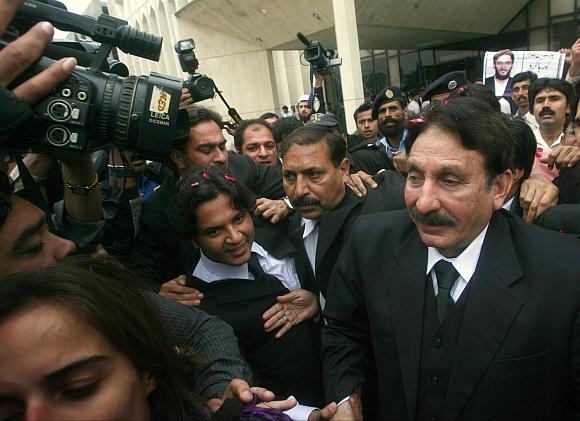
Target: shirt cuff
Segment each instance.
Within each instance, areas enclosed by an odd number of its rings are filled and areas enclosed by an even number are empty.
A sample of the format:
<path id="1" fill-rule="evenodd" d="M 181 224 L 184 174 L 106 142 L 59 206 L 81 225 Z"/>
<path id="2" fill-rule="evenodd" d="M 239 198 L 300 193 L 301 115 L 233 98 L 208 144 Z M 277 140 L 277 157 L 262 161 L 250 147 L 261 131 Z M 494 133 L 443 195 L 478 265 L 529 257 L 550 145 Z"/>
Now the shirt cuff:
<path id="1" fill-rule="evenodd" d="M 319 409 L 319 408 L 303 405 L 298 404 L 290 409 L 283 412 L 287 415 L 294 420 L 308 420 L 308 418 L 312 412 Z M 288 399 L 296 399 L 292 396 L 289 396 Z"/>

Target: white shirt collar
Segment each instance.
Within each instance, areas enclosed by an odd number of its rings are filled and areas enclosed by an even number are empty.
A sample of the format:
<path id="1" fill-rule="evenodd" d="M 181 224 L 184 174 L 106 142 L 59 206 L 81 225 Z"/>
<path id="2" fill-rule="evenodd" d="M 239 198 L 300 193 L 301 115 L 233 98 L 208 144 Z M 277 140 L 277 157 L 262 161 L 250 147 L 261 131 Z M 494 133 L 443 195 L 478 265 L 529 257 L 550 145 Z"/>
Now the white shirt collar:
<path id="1" fill-rule="evenodd" d="M 304 226 L 303 239 L 307 237 L 317 228 L 318 220 L 307 219 L 303 217 L 301 217 L 301 225 Z"/>
<path id="2" fill-rule="evenodd" d="M 502 205 L 502 208 L 507 210 L 510 211 L 512 205 L 516 197 L 516 195 L 513 195 L 511 198 Z"/>
<path id="3" fill-rule="evenodd" d="M 436 249 L 432 247 L 428 247 L 428 257 L 426 274 L 429 274 L 437 262 L 442 259 L 451 262 L 461 277 L 467 282 L 470 280 L 474 273 L 479 259 L 485 236 L 489 226 L 489 222 L 481 232 L 459 256 L 452 258 L 448 258 L 444 256 Z"/>

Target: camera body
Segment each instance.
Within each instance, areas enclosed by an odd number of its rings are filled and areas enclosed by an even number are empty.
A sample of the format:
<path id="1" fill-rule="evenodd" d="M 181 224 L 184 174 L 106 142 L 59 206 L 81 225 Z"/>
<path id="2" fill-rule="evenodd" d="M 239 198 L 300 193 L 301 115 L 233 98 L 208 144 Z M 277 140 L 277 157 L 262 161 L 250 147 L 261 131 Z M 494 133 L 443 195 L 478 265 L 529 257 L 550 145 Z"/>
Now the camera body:
<path id="1" fill-rule="evenodd" d="M 194 51 L 195 47 L 195 43 L 192 38 L 188 38 L 176 42 L 174 49 L 178 56 L 182 70 L 190 74 L 190 76 L 183 84 L 190 92 L 193 102 L 197 102 L 213 98 L 216 92 L 215 84 L 213 80 L 207 76 L 196 72 L 199 66 L 199 62 L 196 57 Z"/>
<path id="2" fill-rule="evenodd" d="M 333 67 L 340 66 L 342 63 L 342 59 L 336 57 L 336 51 L 330 49 L 326 49 L 321 45 L 319 41 L 313 40 L 311 41 L 300 32 L 296 36 L 307 46 L 304 50 L 304 58 L 308 61 L 312 68 L 313 72 L 321 74 L 327 73 Z"/>
<path id="3" fill-rule="evenodd" d="M 110 69 L 109 54 L 113 46 L 143 57 L 158 60 L 162 39 L 129 27 L 125 21 L 104 15 L 97 19 L 74 14 L 62 9 L 31 0 L 27 0 L 21 6 L 8 32 L 13 38 L 17 37 L 40 19 L 48 20 L 58 28 L 82 33 L 102 42 L 99 48 L 92 54 L 52 44 L 46 50 L 47 56 L 43 57 L 14 82 L 15 86 L 45 69 L 61 56 L 72 56 L 89 67 L 78 66 L 69 78 L 33 107 L 36 117 L 34 127 L 23 127 L 11 134 L 3 144 L 3 149 L 21 152 L 48 152 L 56 150 L 66 152 L 85 152 L 115 146 L 122 150 L 134 151 L 151 160 L 165 160 L 169 156 L 173 139 L 187 134 L 187 118 L 179 109 L 182 80 L 153 72 L 148 76 L 122 76 L 104 73 L 101 69 Z"/>

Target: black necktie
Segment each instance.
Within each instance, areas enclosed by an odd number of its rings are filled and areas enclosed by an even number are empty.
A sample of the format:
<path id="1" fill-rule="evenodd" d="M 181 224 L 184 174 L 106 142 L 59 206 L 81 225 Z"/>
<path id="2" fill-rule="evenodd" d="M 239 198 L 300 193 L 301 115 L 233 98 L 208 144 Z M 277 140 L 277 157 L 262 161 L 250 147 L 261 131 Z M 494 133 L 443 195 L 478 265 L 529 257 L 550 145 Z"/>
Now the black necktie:
<path id="1" fill-rule="evenodd" d="M 257 254 L 253 252 L 252 251 L 250 259 L 248 262 L 248 268 L 249 272 L 253 274 L 255 279 L 257 280 L 261 279 L 264 275 L 265 274 L 259 262 Z"/>
<path id="2" fill-rule="evenodd" d="M 454 304 L 454 302 L 451 296 L 450 292 L 453 285 L 459 276 L 458 273 L 450 262 L 443 260 L 441 260 L 436 263 L 434 267 L 437 279 L 438 287 L 438 293 L 436 297 L 436 304 L 439 321 L 442 322 Z"/>

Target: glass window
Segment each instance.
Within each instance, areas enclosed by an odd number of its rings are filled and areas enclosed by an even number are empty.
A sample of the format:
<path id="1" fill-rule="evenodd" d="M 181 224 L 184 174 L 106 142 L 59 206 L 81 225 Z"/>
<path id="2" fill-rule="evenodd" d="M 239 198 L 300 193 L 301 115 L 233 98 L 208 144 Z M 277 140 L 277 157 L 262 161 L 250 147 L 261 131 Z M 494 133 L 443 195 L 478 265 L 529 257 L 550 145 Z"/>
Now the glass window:
<path id="1" fill-rule="evenodd" d="M 418 69 L 419 69 L 418 55 L 417 51 L 413 53 L 405 54 L 399 56 L 401 88 L 404 92 L 406 92 L 412 89 L 420 86 L 420 81 Z"/>
<path id="2" fill-rule="evenodd" d="M 529 17 L 529 22 L 530 28 L 547 25 L 548 9 L 548 0 L 534 0 L 528 5 Z"/>
<path id="3" fill-rule="evenodd" d="M 575 6 L 575 0 L 551 0 L 550 5 L 550 16 L 557 16 L 565 14 L 573 13 Z"/>
<path id="4" fill-rule="evenodd" d="M 541 29 L 529 30 L 529 39 L 530 51 L 547 51 L 548 49 L 547 28 L 539 28 Z"/>
<path id="5" fill-rule="evenodd" d="M 576 40 L 577 28 L 576 22 L 570 18 L 564 19 L 553 19 L 550 28 L 550 50 L 557 51 L 561 48 L 570 48 Z"/>
<path id="6" fill-rule="evenodd" d="M 361 59 L 361 68 L 362 74 L 364 95 L 365 99 L 369 99 L 376 90 L 374 72 L 373 59 L 372 55 L 368 55 Z"/>
<path id="7" fill-rule="evenodd" d="M 374 50 L 374 58 L 375 78 L 376 90 L 373 95 L 377 94 L 378 92 L 389 84 L 389 78 L 388 73 L 386 52 L 383 50 Z"/>

